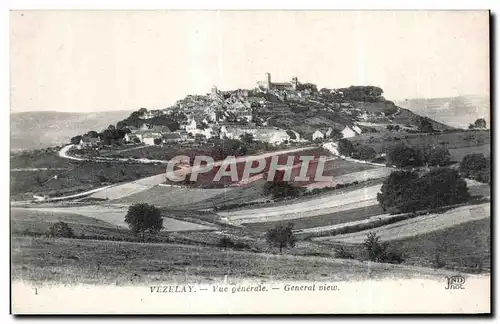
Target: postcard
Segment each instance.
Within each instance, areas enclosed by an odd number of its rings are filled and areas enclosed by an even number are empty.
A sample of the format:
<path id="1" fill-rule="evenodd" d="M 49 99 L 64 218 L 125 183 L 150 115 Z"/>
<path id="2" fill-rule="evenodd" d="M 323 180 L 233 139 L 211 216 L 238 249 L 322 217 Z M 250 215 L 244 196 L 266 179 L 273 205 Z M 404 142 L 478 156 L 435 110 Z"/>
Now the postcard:
<path id="1" fill-rule="evenodd" d="M 486 11 L 130 10 L 14 10 L 10 12 L 10 173 L 11 313 L 16 314 L 485 314 L 491 313 L 491 212 L 490 13 Z"/>

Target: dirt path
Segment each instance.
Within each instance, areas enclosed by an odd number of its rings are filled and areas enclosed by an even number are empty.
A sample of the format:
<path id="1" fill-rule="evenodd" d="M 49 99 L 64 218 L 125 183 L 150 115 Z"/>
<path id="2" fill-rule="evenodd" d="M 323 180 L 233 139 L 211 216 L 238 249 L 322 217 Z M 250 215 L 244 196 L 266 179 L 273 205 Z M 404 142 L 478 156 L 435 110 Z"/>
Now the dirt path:
<path id="1" fill-rule="evenodd" d="M 373 229 L 347 234 L 325 237 L 314 238 L 314 240 L 326 242 L 337 242 L 353 244 L 360 244 L 365 240 L 368 232 L 375 232 L 384 241 L 396 240 L 418 235 L 450 227 L 463 223 L 490 217 L 491 213 L 491 209 L 490 202 L 478 205 L 468 206 L 461 207 L 447 211 L 441 214 L 431 214 L 406 220 L 383 226 Z"/>

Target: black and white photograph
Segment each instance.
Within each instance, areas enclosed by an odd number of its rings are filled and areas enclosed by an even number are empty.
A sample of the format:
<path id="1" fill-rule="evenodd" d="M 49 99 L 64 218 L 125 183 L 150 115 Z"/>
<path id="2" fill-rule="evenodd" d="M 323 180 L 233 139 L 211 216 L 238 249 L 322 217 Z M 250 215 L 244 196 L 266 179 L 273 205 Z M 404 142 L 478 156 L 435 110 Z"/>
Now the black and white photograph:
<path id="1" fill-rule="evenodd" d="M 9 11 L 10 117 L 10 241 L 11 312 L 15 314 L 336 314 L 489 314 L 491 310 L 491 183 L 490 12 L 486 10 L 348 10 L 18 10 Z"/>

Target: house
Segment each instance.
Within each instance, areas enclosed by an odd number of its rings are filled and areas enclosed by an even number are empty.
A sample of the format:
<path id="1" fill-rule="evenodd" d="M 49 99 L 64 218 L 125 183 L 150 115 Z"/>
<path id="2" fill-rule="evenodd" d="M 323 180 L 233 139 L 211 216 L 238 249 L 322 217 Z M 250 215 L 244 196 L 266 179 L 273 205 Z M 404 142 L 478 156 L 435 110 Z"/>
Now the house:
<path id="1" fill-rule="evenodd" d="M 352 128 L 358 135 L 362 133 L 362 130 L 356 125 L 355 124 Z"/>
<path id="2" fill-rule="evenodd" d="M 315 131 L 312 135 L 312 140 L 315 141 L 317 139 L 323 139 L 325 138 L 325 134 L 321 131 L 319 129 Z"/>
<path id="3" fill-rule="evenodd" d="M 147 145 L 157 145 L 163 143 L 162 136 L 157 134 L 151 133 L 147 133 L 149 134 L 145 134 L 142 138 L 142 142 Z"/>
<path id="4" fill-rule="evenodd" d="M 79 144 L 77 146 L 78 149 L 81 149 L 90 147 L 94 147 L 98 146 L 101 140 L 100 137 L 97 137 L 83 136 L 80 140 Z"/>
<path id="5" fill-rule="evenodd" d="M 136 134 L 130 133 L 126 133 L 124 137 L 124 141 L 127 143 L 134 143 L 139 142 L 141 141 Z"/>
<path id="6" fill-rule="evenodd" d="M 348 138 L 356 136 L 358 134 L 355 131 L 348 126 L 347 126 L 342 130 L 343 138 Z"/>
<path id="7" fill-rule="evenodd" d="M 181 133 L 179 132 L 171 132 L 173 133 L 164 134 L 163 138 L 163 142 L 166 143 L 174 143 L 181 142 L 182 140 Z"/>
<path id="8" fill-rule="evenodd" d="M 290 135 L 284 130 L 272 127 L 265 127 L 245 126 L 240 126 L 222 125 L 220 131 L 220 138 L 240 139 L 241 135 L 246 134 L 251 134 L 255 140 L 269 143 L 277 145 L 281 144 L 286 141 L 290 141 Z"/>
<path id="9" fill-rule="evenodd" d="M 290 136 L 286 131 L 282 130 L 277 130 L 273 132 L 272 133 L 272 134 L 268 141 L 270 143 L 275 145 L 279 145 L 284 143 L 290 141 Z"/>

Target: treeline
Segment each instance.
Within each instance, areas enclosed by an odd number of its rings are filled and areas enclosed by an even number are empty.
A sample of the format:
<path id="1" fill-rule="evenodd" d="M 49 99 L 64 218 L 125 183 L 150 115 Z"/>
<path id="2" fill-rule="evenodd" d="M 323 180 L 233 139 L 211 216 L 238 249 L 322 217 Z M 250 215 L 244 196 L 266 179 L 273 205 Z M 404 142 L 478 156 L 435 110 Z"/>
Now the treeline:
<path id="1" fill-rule="evenodd" d="M 367 102 L 374 102 L 385 101 L 385 99 L 382 95 L 384 91 L 380 88 L 375 86 L 351 86 L 347 88 L 340 88 L 335 90 L 343 93 L 343 97 L 349 100 Z"/>
<path id="2" fill-rule="evenodd" d="M 142 108 L 137 111 L 132 112 L 129 117 L 116 123 L 116 125 L 110 125 L 102 131 L 92 130 L 84 134 L 72 137 L 70 141 L 71 144 L 78 144 L 83 137 L 100 138 L 100 144 L 107 145 L 112 145 L 121 141 L 127 133 L 130 133 L 130 127 L 139 128 L 145 124 L 160 126 L 167 126 L 172 131 L 177 131 L 180 127 L 179 122 L 187 120 L 187 118 L 185 114 L 181 112 L 172 112 L 166 115 L 159 114 L 147 119 L 141 119 L 141 117 L 149 111 L 145 108 Z"/>
<path id="3" fill-rule="evenodd" d="M 422 210 L 433 209 L 439 207 L 463 203 L 469 200 L 470 196 L 468 192 L 467 184 L 457 171 L 449 168 L 439 168 L 430 171 L 421 176 L 415 171 L 395 171 L 391 173 L 382 186 L 381 192 L 377 194 L 377 200 L 384 211 L 398 212 L 402 213 Z"/>

